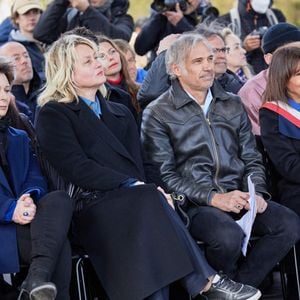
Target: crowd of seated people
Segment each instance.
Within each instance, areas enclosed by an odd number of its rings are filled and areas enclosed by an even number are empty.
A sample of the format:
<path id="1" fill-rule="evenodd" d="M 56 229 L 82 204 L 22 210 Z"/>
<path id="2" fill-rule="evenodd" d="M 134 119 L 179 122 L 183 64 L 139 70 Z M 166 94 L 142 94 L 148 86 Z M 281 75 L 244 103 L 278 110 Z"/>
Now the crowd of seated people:
<path id="1" fill-rule="evenodd" d="M 0 277 L 0 298 L 24 300 L 71 300 L 72 243 L 75 239 L 84 254 L 88 256 L 97 278 L 93 285 L 101 284 L 108 300 L 183 300 L 172 292 L 173 284 L 194 299 L 259 299 L 264 290 L 260 290 L 265 278 L 280 261 L 284 261 L 288 289 L 287 300 L 299 298 L 291 250 L 294 244 L 299 263 L 300 227 L 297 170 L 300 58 L 299 53 L 300 31 L 297 26 L 287 23 L 281 11 L 272 8 L 272 1 L 240 0 L 228 14 L 218 17 L 219 12 L 210 1 L 194 0 L 161 7 L 153 0 L 151 15 L 137 34 L 134 47 L 128 45 L 134 28 L 133 18 L 128 14 L 129 0 L 54 0 L 45 8 L 39 0 L 15 0 L 12 4 L 12 15 L 0 24 L 0 141 L 1 229 L 0 274 L 20 272 L 20 278 L 12 288 Z M 254 213 L 250 226 L 257 242 L 250 247 L 244 229 L 235 221 Z M 264 156 L 274 164 L 279 192 L 273 195 L 266 174 L 271 174 Z M 136 68 L 135 51 L 142 55 L 152 51 L 147 70 Z M 251 178 L 256 193 L 250 197 L 249 182 Z M 68 184 L 76 188 L 76 196 L 66 189 Z M 253 19 L 257 20 L 256 27 L 249 26 Z M 60 180 L 64 183 L 55 185 Z"/>

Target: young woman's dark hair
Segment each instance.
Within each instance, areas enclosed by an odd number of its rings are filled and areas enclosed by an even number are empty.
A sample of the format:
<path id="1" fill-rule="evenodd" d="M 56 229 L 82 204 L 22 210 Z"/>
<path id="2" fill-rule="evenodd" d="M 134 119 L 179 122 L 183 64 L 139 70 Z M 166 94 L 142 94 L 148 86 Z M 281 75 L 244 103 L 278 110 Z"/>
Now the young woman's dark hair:
<path id="1" fill-rule="evenodd" d="M 278 49 L 274 52 L 271 63 L 269 67 L 268 79 L 266 89 L 263 95 L 264 102 L 273 101 L 279 101 L 287 103 L 289 97 L 287 88 L 287 84 L 290 78 L 299 70 L 300 54 L 300 47 L 283 47 Z"/>
<path id="2" fill-rule="evenodd" d="M 5 75 L 6 76 L 9 83 L 11 85 L 14 79 L 15 75 L 15 68 L 14 64 L 12 60 L 4 56 L 0 56 L 0 73 Z"/>
<path id="3" fill-rule="evenodd" d="M 15 102 L 14 96 L 12 96 L 6 116 L 9 120 L 10 122 L 10 126 L 20 129 L 25 131 L 32 142 L 34 147 L 33 148 L 34 151 L 36 151 L 35 147 L 36 139 L 35 131 L 33 125 L 28 117 L 24 114 L 19 112 Z"/>
<path id="4" fill-rule="evenodd" d="M 137 99 L 137 95 L 139 87 L 131 78 L 128 72 L 127 67 L 127 63 L 123 53 L 116 44 L 112 40 L 105 36 L 98 36 L 98 44 L 103 43 L 107 43 L 111 44 L 112 47 L 117 50 L 118 54 L 119 53 L 122 66 L 120 73 L 125 82 L 127 89 L 127 91 L 130 95 L 132 99 L 132 103 L 137 112 L 140 112 L 140 108 Z"/>
<path id="5" fill-rule="evenodd" d="M 14 96 L 12 94 L 11 96 L 11 101 L 10 101 L 8 110 L 5 117 L 9 120 L 9 125 L 16 128 L 26 131 L 30 139 L 33 141 L 35 140 L 35 135 L 34 131 L 33 126 L 30 122 L 29 118 L 25 115 L 20 113 L 16 105 Z M 9 83 L 11 85 L 14 79 L 15 75 L 15 66 L 12 60 L 6 57 L 2 56 L 0 56 L 0 74 L 4 74 L 6 76 Z"/>

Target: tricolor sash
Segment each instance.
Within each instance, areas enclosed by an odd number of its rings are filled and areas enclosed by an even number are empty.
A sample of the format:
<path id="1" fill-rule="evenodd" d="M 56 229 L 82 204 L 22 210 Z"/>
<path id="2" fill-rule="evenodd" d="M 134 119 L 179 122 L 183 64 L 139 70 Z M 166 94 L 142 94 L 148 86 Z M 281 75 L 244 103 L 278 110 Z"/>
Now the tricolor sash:
<path id="1" fill-rule="evenodd" d="M 288 104 L 283 102 L 275 102 L 271 101 L 273 102 L 266 102 L 262 107 L 270 110 L 278 114 L 278 122 L 279 132 L 284 135 L 292 138 L 299 139 L 300 139 L 300 112 Z"/>

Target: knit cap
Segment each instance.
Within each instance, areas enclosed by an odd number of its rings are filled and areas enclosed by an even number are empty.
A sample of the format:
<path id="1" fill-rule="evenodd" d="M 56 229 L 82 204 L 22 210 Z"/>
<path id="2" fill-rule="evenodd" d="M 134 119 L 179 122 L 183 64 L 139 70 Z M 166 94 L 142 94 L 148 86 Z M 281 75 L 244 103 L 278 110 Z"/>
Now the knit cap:
<path id="1" fill-rule="evenodd" d="M 272 53 L 279 47 L 290 42 L 293 42 L 300 41 L 300 32 L 299 28 L 294 25 L 287 23 L 279 23 L 270 27 L 264 35 L 262 41 L 262 49 L 265 54 L 268 53 Z"/>

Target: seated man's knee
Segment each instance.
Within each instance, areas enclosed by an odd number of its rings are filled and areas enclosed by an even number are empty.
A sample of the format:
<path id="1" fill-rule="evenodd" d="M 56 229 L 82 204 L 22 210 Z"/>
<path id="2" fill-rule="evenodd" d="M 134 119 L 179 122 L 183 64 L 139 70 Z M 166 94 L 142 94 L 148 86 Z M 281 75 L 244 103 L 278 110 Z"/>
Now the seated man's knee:
<path id="1" fill-rule="evenodd" d="M 244 237 L 244 234 L 240 227 L 234 222 L 226 222 L 226 220 L 223 222 L 218 222 L 215 226 L 203 228 L 201 225 L 201 220 L 199 217 L 192 225 L 191 232 L 194 237 L 201 240 L 207 245 L 207 249 L 214 255 L 220 255 L 223 259 L 236 260 L 240 255 L 242 242 Z"/>
<path id="2" fill-rule="evenodd" d="M 287 243 L 292 245 L 296 243 L 300 238 L 300 218 L 295 212 L 288 208 L 284 206 L 278 204 L 271 201 L 269 204 L 265 213 L 261 215 L 262 219 L 259 219 L 259 223 L 262 223 L 265 229 L 263 230 L 268 230 L 268 233 L 275 236 L 278 236 L 282 242 Z"/>

